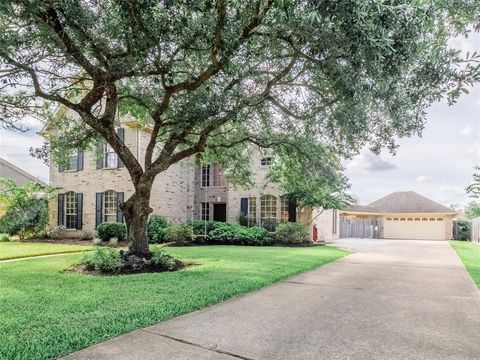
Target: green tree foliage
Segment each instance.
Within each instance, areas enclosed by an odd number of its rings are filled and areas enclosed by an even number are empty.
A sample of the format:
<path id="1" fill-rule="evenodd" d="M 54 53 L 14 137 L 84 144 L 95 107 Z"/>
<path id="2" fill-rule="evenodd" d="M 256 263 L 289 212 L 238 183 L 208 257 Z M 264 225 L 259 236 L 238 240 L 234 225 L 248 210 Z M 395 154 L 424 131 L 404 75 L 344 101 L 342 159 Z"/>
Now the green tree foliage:
<path id="1" fill-rule="evenodd" d="M 57 116 L 74 133 L 51 138 L 52 154 L 63 154 L 53 147 L 88 147 L 94 138 L 101 137 L 113 147 L 129 171 L 136 192 L 123 205 L 132 253 L 149 253 L 146 235 L 151 187 L 155 177 L 176 162 L 197 154 L 222 164 L 230 178 L 248 183 L 248 145 L 252 144 L 278 155 L 283 168 L 293 164 L 293 156 L 300 144 L 321 150 L 313 165 L 309 156 L 297 167 L 311 184 L 321 185 L 327 195 L 341 191 L 342 177 L 337 175 L 338 184 L 331 175 L 338 157 L 351 157 L 368 144 L 375 152 L 384 147 L 395 150 L 394 138 L 419 134 L 423 128 L 427 106 L 447 94 L 454 100 L 475 78 L 471 59 L 460 67 L 453 66 L 462 60 L 459 53 L 448 48 L 447 40 L 467 30 L 478 14 L 478 1 L 464 0 L 399 1 L 359 0 L 326 1 L 302 0 L 217 0 L 179 1 L 53 0 L 40 1 L 18 0 L 0 3 L 0 76 L 3 84 L 0 89 L 1 119 L 6 126 L 15 126 L 14 120 L 24 115 L 51 117 L 59 104 L 68 109 L 67 115 Z M 140 163 L 115 132 L 119 116 L 127 114 L 151 127 L 151 138 Z M 283 170 L 278 170 L 284 187 L 293 193 L 310 195 L 298 185 L 287 184 L 292 178 Z M 320 163 L 329 168 L 326 179 L 318 170 Z M 318 194 L 305 202 L 320 203 Z"/>
<path id="2" fill-rule="evenodd" d="M 471 184 L 466 187 L 466 191 L 469 196 L 473 198 L 480 198 L 480 166 L 476 166 L 475 168 L 476 172 L 474 172 L 473 177 Z"/>
<path id="3" fill-rule="evenodd" d="M 22 235 L 33 235 L 37 232 L 45 230 L 48 220 L 48 201 L 54 189 L 51 188 L 38 182 L 30 182 L 22 186 L 17 185 L 12 179 L 0 179 L 0 202 L 6 214 L 0 218 L 0 233 L 8 233 L 12 235 L 19 233 Z"/>
<path id="4" fill-rule="evenodd" d="M 470 219 L 477 218 L 475 217 L 480 217 L 480 203 L 475 201 L 472 201 L 465 207 L 464 212 L 466 217 Z"/>

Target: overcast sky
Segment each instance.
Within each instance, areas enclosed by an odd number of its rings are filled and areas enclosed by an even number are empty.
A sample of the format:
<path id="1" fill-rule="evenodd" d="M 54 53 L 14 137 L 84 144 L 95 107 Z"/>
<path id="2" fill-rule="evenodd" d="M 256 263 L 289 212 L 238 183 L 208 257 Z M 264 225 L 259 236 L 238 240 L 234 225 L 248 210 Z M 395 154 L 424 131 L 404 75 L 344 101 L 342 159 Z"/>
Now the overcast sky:
<path id="1" fill-rule="evenodd" d="M 429 109 L 426 125 L 422 137 L 407 138 L 398 140 L 399 147 L 395 157 L 385 151 L 378 157 L 366 150 L 352 160 L 344 162 L 346 173 L 350 179 L 351 191 L 361 204 L 366 204 L 394 191 L 412 190 L 422 194 L 447 206 L 453 204 L 458 207 L 463 207 L 468 201 L 464 189 L 470 183 L 474 166 L 480 163 L 480 83 L 467 94 L 461 97 L 456 105 L 450 107 L 445 103 L 437 103 Z M 40 147 L 44 139 L 36 133 L 41 129 L 42 124 L 36 124 L 31 131 L 25 133 L 11 132 L 0 128 L 0 156 L 44 181 L 48 181 L 48 168 L 39 160 L 29 156 L 29 147 Z M 466 39 L 458 39 L 452 42 L 453 46 L 464 51 L 480 51 L 480 36 L 476 35 Z"/>
<path id="2" fill-rule="evenodd" d="M 398 140 L 399 148 L 394 157 L 385 150 L 381 155 L 377 156 L 366 150 L 352 160 L 343 162 L 351 184 L 351 191 L 361 204 L 366 204 L 395 191 L 413 190 L 447 206 L 463 207 L 469 200 L 465 193 L 465 187 L 471 182 L 474 165 L 480 165 L 480 84 L 477 84 L 468 95 L 461 97 L 456 105 L 450 106 L 445 102 L 435 104 L 429 109 L 425 128 L 421 137 L 406 138 Z M 476 34 L 467 39 L 461 38 L 452 42 L 452 46 L 466 52 L 480 51 L 480 36 Z"/>

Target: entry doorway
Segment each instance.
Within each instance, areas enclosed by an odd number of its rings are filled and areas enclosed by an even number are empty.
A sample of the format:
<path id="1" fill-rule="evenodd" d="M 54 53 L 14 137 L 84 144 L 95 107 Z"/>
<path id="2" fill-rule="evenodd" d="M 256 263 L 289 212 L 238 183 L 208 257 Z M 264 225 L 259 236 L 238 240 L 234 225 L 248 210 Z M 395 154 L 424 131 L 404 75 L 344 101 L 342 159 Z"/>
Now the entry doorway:
<path id="1" fill-rule="evenodd" d="M 213 220 L 216 221 L 222 222 L 226 222 L 227 219 L 226 214 L 226 204 L 224 203 L 214 203 L 213 206 Z"/>

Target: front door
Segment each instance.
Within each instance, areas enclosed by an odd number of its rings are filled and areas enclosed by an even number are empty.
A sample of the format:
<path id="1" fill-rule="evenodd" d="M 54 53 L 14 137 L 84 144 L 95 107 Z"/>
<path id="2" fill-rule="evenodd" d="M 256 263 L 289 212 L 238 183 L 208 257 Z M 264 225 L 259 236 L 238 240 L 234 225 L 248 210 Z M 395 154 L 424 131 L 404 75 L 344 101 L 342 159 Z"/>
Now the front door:
<path id="1" fill-rule="evenodd" d="M 213 206 L 213 220 L 216 221 L 222 222 L 226 222 L 226 204 L 224 203 L 214 203 Z"/>

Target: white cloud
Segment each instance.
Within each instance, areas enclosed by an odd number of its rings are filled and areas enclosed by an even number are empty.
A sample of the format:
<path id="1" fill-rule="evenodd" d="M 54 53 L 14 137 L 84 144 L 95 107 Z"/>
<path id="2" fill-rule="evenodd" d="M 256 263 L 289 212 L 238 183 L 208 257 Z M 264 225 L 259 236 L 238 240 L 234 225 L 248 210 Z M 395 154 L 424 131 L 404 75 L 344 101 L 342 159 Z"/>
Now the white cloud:
<path id="1" fill-rule="evenodd" d="M 432 180 L 432 177 L 424 175 L 421 175 L 416 178 L 417 183 L 418 182 L 424 182 Z"/>
<path id="2" fill-rule="evenodd" d="M 466 136 L 470 135 L 472 133 L 472 129 L 471 125 L 468 125 L 464 127 L 460 132 L 461 135 Z"/>

